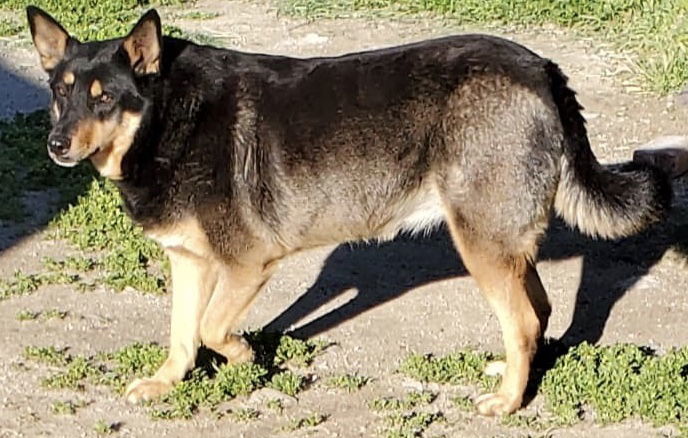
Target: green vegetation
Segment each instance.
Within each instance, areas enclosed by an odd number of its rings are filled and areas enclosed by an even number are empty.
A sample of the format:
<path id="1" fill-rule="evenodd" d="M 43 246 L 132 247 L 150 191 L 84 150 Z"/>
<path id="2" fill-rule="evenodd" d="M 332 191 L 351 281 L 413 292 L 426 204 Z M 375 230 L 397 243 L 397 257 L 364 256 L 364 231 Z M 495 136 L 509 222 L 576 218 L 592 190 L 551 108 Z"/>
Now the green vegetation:
<path id="1" fill-rule="evenodd" d="M 541 418 L 519 415 L 503 420 L 506 425 L 544 428 L 555 422 L 559 424 L 570 424 L 578 422 L 585 410 L 593 410 L 596 421 L 603 424 L 634 418 L 639 418 L 656 426 L 671 425 L 682 428 L 688 418 L 688 347 L 659 356 L 644 348 L 633 345 L 595 346 L 584 343 L 573 348 L 557 359 L 554 365 L 544 376 L 540 389 L 545 399 L 545 405 L 554 418 L 546 421 Z M 490 355 L 464 351 L 444 357 L 411 355 L 401 366 L 401 372 L 420 381 L 465 385 L 475 384 L 488 388 L 494 385 L 495 379 L 481 374 Z M 378 410 L 407 409 L 412 406 L 391 399 L 379 399 L 371 402 L 371 408 Z M 458 408 L 465 409 L 469 402 L 467 398 L 457 397 L 453 402 Z"/>
<path id="2" fill-rule="evenodd" d="M 577 421 L 584 409 L 593 409 L 596 420 L 602 423 L 618 422 L 629 418 L 638 417 L 657 426 L 666 424 L 685 425 L 688 421 L 688 348 L 670 351 L 659 357 L 646 349 L 633 345 L 619 345 L 608 347 L 596 347 L 585 343 L 574 348 L 557 360 L 553 369 L 546 373 L 541 386 L 548 409 L 564 422 L 569 423 Z"/>
<path id="3" fill-rule="evenodd" d="M 0 301 L 15 296 L 27 295 L 32 293 L 42 286 L 50 284 L 73 284 L 79 281 L 78 275 L 72 275 L 61 272 L 52 272 L 32 274 L 25 274 L 17 270 L 11 278 L 7 279 L 0 279 Z"/>
<path id="4" fill-rule="evenodd" d="M 64 239 L 79 250 L 98 251 L 108 251 L 105 255 L 95 260 L 73 261 L 69 264 L 74 267 L 91 270 L 94 265 L 103 272 L 100 281 L 116 290 L 123 290 L 129 286 L 142 292 L 163 293 L 165 289 L 164 273 L 167 268 L 163 261 L 163 254 L 158 245 L 144 236 L 141 229 L 133 224 L 122 209 L 120 199 L 115 187 L 111 183 L 97 180 L 93 180 L 86 193 L 79 197 L 76 204 L 59 214 L 51 223 L 54 237 Z"/>
<path id="5" fill-rule="evenodd" d="M 372 400 L 369 404 L 369 406 L 372 410 L 381 412 L 384 411 L 407 410 L 413 409 L 417 407 L 431 404 L 436 399 L 437 394 L 430 391 L 414 391 L 407 394 L 405 398 L 401 399 L 390 397 L 379 398 Z"/>
<path id="6" fill-rule="evenodd" d="M 16 21 L 12 19 L 0 19 L 0 37 L 5 37 L 17 35 L 26 28 L 22 25 L 21 25 Z"/>
<path id="7" fill-rule="evenodd" d="M 103 420 L 99 420 L 94 424 L 93 428 L 95 432 L 99 435 L 108 435 L 113 433 L 116 432 L 116 426 Z"/>
<path id="8" fill-rule="evenodd" d="M 358 390 L 370 382 L 370 378 L 356 374 L 344 374 L 346 375 L 335 376 L 330 378 L 326 381 L 326 385 L 331 388 L 338 389 L 342 389 L 348 392 L 353 392 Z"/>
<path id="9" fill-rule="evenodd" d="M 326 342 L 309 340 L 305 341 L 287 336 L 281 336 L 275 354 L 274 361 L 276 365 L 289 364 L 301 367 L 306 367 L 310 365 L 314 358 L 322 352 L 330 344 Z"/>
<path id="10" fill-rule="evenodd" d="M 69 313 L 65 311 L 61 311 L 57 309 L 50 309 L 43 312 L 36 312 L 28 310 L 23 310 L 17 313 L 17 320 L 22 321 L 35 321 L 39 319 L 45 320 L 54 319 L 59 319 L 61 320 L 66 318 Z"/>
<path id="11" fill-rule="evenodd" d="M 231 414 L 232 417 L 235 421 L 244 423 L 252 421 L 260 417 L 260 412 L 252 408 L 241 408 L 232 411 Z"/>
<path id="12" fill-rule="evenodd" d="M 51 411 L 56 414 L 61 415 L 74 415 L 79 408 L 80 408 L 86 405 L 83 401 L 75 402 L 70 400 L 66 401 L 61 401 L 59 400 L 52 403 L 51 407 Z"/>
<path id="13" fill-rule="evenodd" d="M 384 427 L 380 435 L 389 438 L 400 438 L 424 436 L 423 432 L 433 423 L 444 419 L 444 415 L 439 412 L 428 412 L 419 409 L 428 407 L 436 398 L 438 394 L 428 391 L 414 391 L 409 393 L 402 399 L 391 397 L 378 398 L 369 402 L 368 406 L 377 413 L 384 414 Z"/>
<path id="14" fill-rule="evenodd" d="M 312 428 L 317 426 L 321 424 L 327 420 L 328 416 L 324 414 L 316 412 L 314 412 L 304 417 L 301 417 L 292 419 L 289 423 L 282 428 L 283 431 L 294 431 L 308 428 Z"/>
<path id="15" fill-rule="evenodd" d="M 276 399 L 271 399 L 267 401 L 266 406 L 269 409 L 277 413 L 282 413 L 284 409 L 284 407 L 281 399 L 275 398 Z"/>
<path id="16" fill-rule="evenodd" d="M 295 396 L 304 386 L 305 381 L 304 377 L 300 375 L 287 370 L 283 372 L 273 375 L 268 385 L 270 387 L 290 396 Z"/>
<path id="17" fill-rule="evenodd" d="M 688 2 L 681 0 L 616 0 L 562 1 L 554 2 L 546 0 L 318 0 L 281 0 L 281 8 L 283 12 L 308 18 L 339 17 L 355 14 L 376 14 L 399 15 L 430 14 L 443 17 L 461 25 L 502 25 L 535 26 L 552 24 L 582 32 L 599 35 L 616 44 L 620 49 L 629 51 L 637 55 L 638 69 L 647 86 L 654 91 L 664 93 L 677 89 L 688 81 L 688 34 L 686 30 L 688 11 Z"/>
<path id="18" fill-rule="evenodd" d="M 68 364 L 71 358 L 64 349 L 58 350 L 54 346 L 44 347 L 27 346 L 24 351 L 24 357 L 27 359 L 51 366 L 63 366 Z"/>
<path id="19" fill-rule="evenodd" d="M 386 429 L 382 435 L 387 438 L 411 438 L 421 436 L 426 429 L 433 423 L 444 420 L 444 415 L 440 412 L 423 412 L 413 411 L 405 413 L 395 413 L 388 415 L 385 419 Z"/>
<path id="20" fill-rule="evenodd" d="M 468 350 L 459 352 L 443 357 L 437 357 L 430 355 L 412 355 L 405 360 L 400 367 L 400 371 L 408 376 L 424 382 L 432 382 L 456 384 L 478 384 L 484 388 L 492 388 L 499 379 L 484 374 L 484 370 L 488 362 L 495 359 L 490 353 L 480 353 Z"/>
<path id="21" fill-rule="evenodd" d="M 61 0 L 6 0 L 0 4 L 0 10 L 21 11 L 28 5 L 35 5 L 45 10 L 58 20 L 70 34 L 82 41 L 120 37 L 128 33 L 132 26 L 145 10 L 158 6 L 177 6 L 193 2 L 189 0 L 82 0 L 71 2 L 65 2 Z M 173 36 L 193 37 L 194 35 L 186 34 L 175 26 L 164 26 L 163 30 L 165 34 L 177 34 Z M 14 20 L 6 25 L 10 30 Z M 0 32 L 4 31 L 4 26 L 0 25 Z"/>
<path id="22" fill-rule="evenodd" d="M 151 408 L 151 414 L 154 418 L 165 419 L 190 418 L 202 408 L 215 411 L 220 404 L 239 395 L 249 394 L 259 388 L 270 387 L 294 397 L 304 386 L 304 377 L 287 370 L 280 369 L 276 356 L 269 364 L 247 363 L 234 365 L 210 363 L 210 367 L 194 369 L 184 381 L 177 385 Z M 100 353 L 92 357 L 72 356 L 54 347 L 26 347 L 24 355 L 27 359 L 59 368 L 57 372 L 44 379 L 42 383 L 46 388 L 82 390 L 87 384 L 107 386 L 117 393 L 122 394 L 127 385 L 135 378 L 153 375 L 167 356 L 165 349 L 154 344 L 135 343 L 109 353 Z M 282 346 L 284 351 L 308 352 L 321 342 L 296 340 L 287 336 L 281 336 L 277 345 Z M 290 354 L 292 359 L 305 359 L 297 354 Z M 248 412 L 244 412 L 245 419 L 249 419 Z M 255 338 L 262 337 L 257 334 L 250 334 Z M 309 361 L 314 358 L 308 353 Z"/>

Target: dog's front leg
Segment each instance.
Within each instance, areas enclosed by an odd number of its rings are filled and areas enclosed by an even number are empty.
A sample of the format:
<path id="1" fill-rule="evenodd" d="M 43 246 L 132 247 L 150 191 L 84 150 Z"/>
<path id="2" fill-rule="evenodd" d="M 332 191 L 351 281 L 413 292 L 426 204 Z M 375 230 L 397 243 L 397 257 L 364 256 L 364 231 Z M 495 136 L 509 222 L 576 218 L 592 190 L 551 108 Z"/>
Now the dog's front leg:
<path id="1" fill-rule="evenodd" d="M 127 401 L 134 403 L 154 399 L 168 392 L 174 384 L 182 380 L 186 374 L 194 365 L 200 342 L 200 320 L 205 310 L 217 280 L 217 264 L 183 249 L 168 249 L 167 253 L 171 263 L 172 279 L 172 308 L 169 355 L 159 370 L 151 378 L 137 379 L 130 384 L 125 393 Z"/>
<path id="2" fill-rule="evenodd" d="M 253 351 L 243 337 L 233 333 L 246 314 L 262 287 L 268 280 L 275 264 L 260 260 L 260 262 L 226 265 L 219 272 L 216 286 L 209 304 L 201 320 L 200 331 L 202 343 L 207 347 L 226 357 L 229 363 L 239 363 L 253 360 Z"/>

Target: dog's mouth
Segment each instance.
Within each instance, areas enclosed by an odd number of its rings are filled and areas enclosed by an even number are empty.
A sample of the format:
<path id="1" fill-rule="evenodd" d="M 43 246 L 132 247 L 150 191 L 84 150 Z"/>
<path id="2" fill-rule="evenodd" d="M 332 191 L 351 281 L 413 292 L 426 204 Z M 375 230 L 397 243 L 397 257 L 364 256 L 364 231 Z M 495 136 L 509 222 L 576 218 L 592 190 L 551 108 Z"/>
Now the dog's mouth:
<path id="1" fill-rule="evenodd" d="M 70 155 L 69 153 L 65 155 L 57 155 L 53 153 L 49 148 L 48 150 L 49 156 L 54 162 L 60 166 L 69 168 L 74 167 L 84 160 L 92 157 L 102 150 L 100 146 L 95 148 L 87 155 L 83 157 L 75 157 Z"/>

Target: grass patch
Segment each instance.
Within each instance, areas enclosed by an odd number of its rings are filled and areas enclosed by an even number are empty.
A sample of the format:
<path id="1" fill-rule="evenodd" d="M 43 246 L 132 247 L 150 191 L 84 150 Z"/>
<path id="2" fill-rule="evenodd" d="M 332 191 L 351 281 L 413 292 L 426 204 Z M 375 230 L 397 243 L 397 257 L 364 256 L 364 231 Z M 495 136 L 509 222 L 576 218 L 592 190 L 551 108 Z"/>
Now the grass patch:
<path id="1" fill-rule="evenodd" d="M 336 389 L 340 389 L 344 390 L 348 392 L 353 392 L 358 390 L 370 382 L 370 378 L 356 374 L 343 374 L 345 375 L 335 376 L 330 378 L 326 381 L 326 385 L 331 388 Z"/>
<path id="2" fill-rule="evenodd" d="M 408 376 L 423 382 L 432 382 L 448 384 L 477 384 L 484 388 L 492 388 L 499 379 L 485 375 L 483 371 L 489 361 L 496 360 L 494 356 L 488 353 L 482 353 L 466 350 L 443 357 L 436 357 L 432 355 L 410 355 L 401 365 L 399 371 Z"/>
<path id="3" fill-rule="evenodd" d="M 423 432 L 431 425 L 436 422 L 444 420 L 444 415 L 439 412 L 430 413 L 424 412 L 413 411 L 405 413 L 395 413 L 390 415 L 385 418 L 386 429 L 382 435 L 387 438 L 412 438 L 422 436 Z"/>
<path id="4" fill-rule="evenodd" d="M 152 7 L 161 6 L 178 6 L 194 2 L 189 0 L 81 0 L 73 2 L 67 2 L 60 0 L 4 0 L 0 5 L 0 9 L 22 12 L 29 5 L 35 5 L 45 10 L 58 20 L 70 34 L 82 41 L 90 41 L 120 37 L 128 33 L 136 21 L 144 11 Z M 163 29 L 166 33 L 175 32 L 182 32 L 177 27 L 167 26 Z"/>
<path id="5" fill-rule="evenodd" d="M 17 313 L 16 319 L 23 322 L 26 321 L 35 321 L 39 319 L 45 320 L 54 319 L 58 319 L 63 320 L 68 316 L 68 312 L 55 309 L 50 309 L 43 312 L 36 312 L 28 310 L 23 310 Z"/>
<path id="6" fill-rule="evenodd" d="M 79 275 L 72 275 L 62 272 L 47 272 L 30 274 L 26 274 L 18 270 L 11 277 L 6 279 L 0 279 L 0 301 L 11 297 L 28 295 L 34 292 L 43 286 L 54 284 L 73 284 L 79 281 Z"/>
<path id="7" fill-rule="evenodd" d="M 186 12 L 178 16 L 183 19 L 194 20 L 206 20 L 216 18 L 220 16 L 220 14 L 216 12 L 198 11 L 189 11 L 191 12 Z"/>
<path id="8" fill-rule="evenodd" d="M 35 312 L 27 310 L 23 310 L 19 312 L 18 312 L 16 316 L 17 320 L 20 321 L 28 321 L 37 320 L 40 315 L 40 312 Z"/>
<path id="9" fill-rule="evenodd" d="M 107 422 L 104 420 L 99 420 L 93 425 L 93 430 L 99 435 L 108 435 L 112 434 L 118 430 L 115 425 Z"/>
<path id="10" fill-rule="evenodd" d="M 284 407 L 283 403 L 281 399 L 275 398 L 276 399 L 271 399 L 266 402 L 266 407 L 270 410 L 280 414 L 284 411 Z"/>
<path id="11" fill-rule="evenodd" d="M 260 412 L 255 409 L 251 408 L 241 408 L 231 411 L 231 416 L 234 420 L 238 422 L 247 423 L 259 418 Z"/>
<path id="12" fill-rule="evenodd" d="M 54 414 L 63 415 L 74 415 L 78 409 L 85 406 L 84 401 L 74 402 L 70 400 L 64 401 L 57 400 L 51 404 L 51 410 Z"/>
<path id="13" fill-rule="evenodd" d="M 194 369 L 184 381 L 176 385 L 171 392 L 165 395 L 150 408 L 151 417 L 159 419 L 189 419 L 201 409 L 216 411 L 220 404 L 241 395 L 245 395 L 263 387 L 271 387 L 294 397 L 304 386 L 304 377 L 287 370 L 281 369 L 275 356 L 270 364 L 250 363 L 231 365 L 218 365 L 214 362 L 205 367 Z M 43 380 L 42 385 L 48 388 L 82 390 L 87 384 L 108 386 L 114 393 L 122 394 L 127 385 L 136 377 L 150 376 L 160 367 L 166 356 L 166 350 L 154 344 L 135 343 L 109 353 L 100 353 L 91 357 L 79 356 L 72 357 L 63 350 L 58 350 L 54 347 L 27 347 L 24 354 L 25 358 L 59 368 L 56 372 Z M 295 345 L 294 341 L 286 339 L 277 343 Z M 252 334 L 254 338 L 260 336 Z"/>
<path id="14" fill-rule="evenodd" d="M 24 26 L 21 25 L 16 21 L 12 19 L 0 19 L 0 37 L 4 37 L 13 36 L 18 34 L 24 30 Z"/>
<path id="15" fill-rule="evenodd" d="M 71 357 L 64 349 L 60 350 L 56 349 L 54 346 L 42 347 L 29 346 L 25 348 L 23 355 L 26 359 L 52 366 L 62 366 L 66 365 L 71 361 Z"/>
<path id="16" fill-rule="evenodd" d="M 380 412 L 388 411 L 409 410 L 421 406 L 425 406 L 431 404 L 436 399 L 437 395 L 436 393 L 429 391 L 413 391 L 408 394 L 402 399 L 388 397 L 376 398 L 369 403 L 369 406 L 372 410 Z"/>
<path id="17" fill-rule="evenodd" d="M 302 340 L 288 336 L 281 336 L 275 354 L 274 361 L 275 365 L 289 364 L 301 367 L 306 367 L 310 365 L 315 357 L 321 353 L 330 344 L 324 341 L 310 340 Z"/>
<path id="18" fill-rule="evenodd" d="M 688 81 L 688 34 L 685 30 L 688 25 L 688 2 L 681 0 L 602 0 L 553 2 L 548 0 L 516 1 L 510 0 L 281 0 L 281 12 L 313 19 L 327 17 L 340 17 L 355 14 L 385 14 L 402 15 L 429 13 L 447 18 L 461 25 L 504 25 L 535 26 L 551 24 L 601 36 L 616 44 L 618 48 L 636 53 L 638 69 L 648 88 L 656 92 L 665 93 L 679 88 Z"/>
<path id="19" fill-rule="evenodd" d="M 292 372 L 287 370 L 273 375 L 272 378 L 267 386 L 292 397 L 299 393 L 303 389 L 305 382 L 305 378 L 301 375 Z"/>
<path id="20" fill-rule="evenodd" d="M 548 418 L 518 415 L 505 418 L 504 425 L 543 429 L 555 424 L 569 425 L 578 422 L 587 411 L 600 424 L 617 423 L 628 419 L 637 418 L 656 426 L 674 425 L 685 435 L 688 431 L 685 426 L 688 416 L 688 347 L 670 351 L 663 355 L 657 355 L 649 349 L 633 345 L 595 346 L 584 343 L 571 349 L 557 359 L 552 368 L 545 373 L 540 387 L 548 413 Z M 482 371 L 491 355 L 464 351 L 443 357 L 412 355 L 401 365 L 401 372 L 420 381 L 462 385 L 478 385 L 484 388 L 492 387 L 497 379 L 483 375 Z M 379 399 L 371 402 L 370 407 L 378 411 L 411 409 L 411 405 L 395 399 Z M 464 397 L 457 397 L 452 401 L 460 410 L 473 409 L 469 400 Z"/>
<path id="21" fill-rule="evenodd" d="M 78 198 L 77 203 L 59 214 L 51 223 L 53 237 L 65 240 L 78 249 L 93 251 L 108 251 L 105 255 L 95 261 L 89 263 L 99 267 L 103 272 L 100 281 L 116 290 L 122 290 L 129 287 L 145 292 L 156 293 L 163 293 L 165 289 L 163 254 L 158 245 L 144 236 L 140 227 L 135 226 L 123 211 L 118 192 L 112 183 L 93 179 L 87 192 Z"/>
<path id="22" fill-rule="evenodd" d="M 597 347 L 584 343 L 574 348 L 557 360 L 554 367 L 543 378 L 541 389 L 546 398 L 546 406 L 563 422 L 572 423 L 577 421 L 586 408 L 594 411 L 596 420 L 601 423 L 619 422 L 629 418 L 640 418 L 656 426 L 672 424 L 679 426 L 688 423 L 688 348 L 671 351 L 659 357 L 647 349 L 633 345 L 620 345 L 608 347 Z"/>
<path id="23" fill-rule="evenodd" d="M 328 416 L 324 414 L 316 412 L 314 412 L 306 416 L 295 418 L 290 421 L 287 425 L 283 426 L 281 430 L 284 431 L 291 432 L 295 431 L 309 428 L 313 428 L 323 423 L 327 420 Z"/>

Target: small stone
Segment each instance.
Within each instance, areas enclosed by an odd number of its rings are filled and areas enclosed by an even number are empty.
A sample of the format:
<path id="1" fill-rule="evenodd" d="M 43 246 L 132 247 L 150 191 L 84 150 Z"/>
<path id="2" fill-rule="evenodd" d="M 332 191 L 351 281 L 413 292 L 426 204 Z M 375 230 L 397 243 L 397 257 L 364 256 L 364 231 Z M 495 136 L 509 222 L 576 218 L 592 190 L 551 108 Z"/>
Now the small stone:
<path id="1" fill-rule="evenodd" d="M 673 178 L 680 176 L 688 171 L 688 136 L 662 136 L 650 141 L 634 151 L 633 157 L 633 161 L 637 163 L 643 163 L 655 165 L 666 172 Z"/>
<path id="2" fill-rule="evenodd" d="M 674 101 L 676 105 L 683 106 L 688 106 L 688 88 L 685 89 L 676 94 L 675 99 Z"/>

